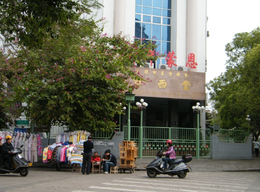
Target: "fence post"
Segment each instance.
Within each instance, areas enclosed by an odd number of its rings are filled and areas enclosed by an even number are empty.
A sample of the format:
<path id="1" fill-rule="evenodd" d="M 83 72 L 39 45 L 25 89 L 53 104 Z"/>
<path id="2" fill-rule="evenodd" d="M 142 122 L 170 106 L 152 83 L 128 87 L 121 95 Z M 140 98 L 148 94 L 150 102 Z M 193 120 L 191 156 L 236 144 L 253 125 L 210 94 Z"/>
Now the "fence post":
<path id="1" fill-rule="evenodd" d="M 142 152 L 143 148 L 143 128 L 142 124 L 143 118 L 143 109 L 141 109 L 140 121 L 139 136 L 139 158 L 142 159 L 142 154 L 143 150 Z"/>
<path id="2" fill-rule="evenodd" d="M 127 131 L 128 129 L 127 140 L 130 141 L 131 137 L 131 122 L 130 117 L 131 111 L 130 106 L 131 108 L 130 102 L 128 102 L 128 122 L 127 127 L 128 127 Z"/>
<path id="3" fill-rule="evenodd" d="M 171 141 L 171 129 L 173 128 L 169 127 L 168 130 L 169 128 L 169 138 Z"/>
<path id="4" fill-rule="evenodd" d="M 199 152 L 200 154 L 200 144 L 199 146 L 200 140 L 200 135 L 199 124 L 200 126 L 199 117 L 199 112 L 197 112 L 197 127 L 196 142 L 196 156 L 198 160 L 200 157 Z"/>

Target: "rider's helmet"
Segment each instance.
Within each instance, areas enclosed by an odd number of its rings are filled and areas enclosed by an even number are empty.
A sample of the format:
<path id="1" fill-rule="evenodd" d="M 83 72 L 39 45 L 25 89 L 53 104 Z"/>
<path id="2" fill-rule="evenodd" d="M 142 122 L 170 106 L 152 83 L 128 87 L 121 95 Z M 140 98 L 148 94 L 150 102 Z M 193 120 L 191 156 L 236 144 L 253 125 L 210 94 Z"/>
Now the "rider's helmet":
<path id="1" fill-rule="evenodd" d="M 9 135 L 7 135 L 6 138 L 6 140 L 12 139 L 13 138 Z"/>
<path id="2" fill-rule="evenodd" d="M 166 144 L 171 144 L 172 146 L 172 141 L 170 140 L 168 140 L 167 139 Z"/>

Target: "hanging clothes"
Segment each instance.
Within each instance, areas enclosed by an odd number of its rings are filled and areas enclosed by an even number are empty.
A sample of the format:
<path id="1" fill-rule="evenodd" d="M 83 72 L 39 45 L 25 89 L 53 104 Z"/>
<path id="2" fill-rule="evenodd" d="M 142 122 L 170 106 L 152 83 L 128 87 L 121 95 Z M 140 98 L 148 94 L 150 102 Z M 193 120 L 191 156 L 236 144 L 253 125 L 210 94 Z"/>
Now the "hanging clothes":
<path id="1" fill-rule="evenodd" d="M 66 151 L 67 147 L 63 147 L 61 151 L 60 162 L 65 162 L 66 155 Z"/>
<path id="2" fill-rule="evenodd" d="M 21 134 L 23 135 L 22 138 L 22 142 L 24 146 L 22 148 L 22 156 L 25 157 L 25 145 L 26 137 L 26 133 Z M 27 146 L 28 148 L 28 145 Z"/>
<path id="3" fill-rule="evenodd" d="M 37 134 L 37 146 L 38 156 L 42 156 L 42 149 L 41 138 L 39 134 Z"/>
<path id="4" fill-rule="evenodd" d="M 17 130 L 16 135 L 14 138 L 14 148 L 18 148 L 19 146 L 19 134 L 20 136 L 19 131 L 18 132 Z"/>
<path id="5" fill-rule="evenodd" d="M 32 162 L 32 142 L 33 136 L 32 133 L 29 137 L 28 142 L 28 161 Z"/>
<path id="6" fill-rule="evenodd" d="M 37 137 L 34 133 L 32 136 L 31 152 L 31 162 L 37 162 L 38 161 L 37 148 Z"/>
<path id="7" fill-rule="evenodd" d="M 56 162 L 59 163 L 60 163 L 60 159 L 61 155 L 62 146 L 60 146 L 57 148 L 56 157 Z"/>
<path id="8" fill-rule="evenodd" d="M 48 162 L 47 159 L 48 151 L 48 147 L 45 147 L 43 151 L 43 154 L 42 159 L 43 163 L 47 163 Z"/>
<path id="9" fill-rule="evenodd" d="M 47 161 L 50 161 L 52 157 L 52 153 L 53 151 L 48 148 L 47 157 Z"/>
<path id="10" fill-rule="evenodd" d="M 24 143 L 24 156 L 25 160 L 29 161 L 28 151 L 29 141 L 27 138 Z M 26 139 L 26 136 L 25 137 Z"/>

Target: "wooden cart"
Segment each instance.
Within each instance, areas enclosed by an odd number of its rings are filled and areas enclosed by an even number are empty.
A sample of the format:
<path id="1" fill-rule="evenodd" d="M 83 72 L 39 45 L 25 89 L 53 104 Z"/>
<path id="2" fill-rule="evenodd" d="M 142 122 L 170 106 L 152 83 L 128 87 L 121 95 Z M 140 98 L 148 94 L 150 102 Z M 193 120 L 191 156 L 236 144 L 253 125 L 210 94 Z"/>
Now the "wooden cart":
<path id="1" fill-rule="evenodd" d="M 120 173 L 124 172 L 124 174 L 126 170 L 129 170 L 131 174 L 132 173 L 135 171 L 136 165 L 136 160 L 138 151 L 136 147 L 136 145 L 134 141 L 123 141 L 122 146 L 120 142 L 119 144 L 120 162 L 119 167 L 119 171 Z"/>

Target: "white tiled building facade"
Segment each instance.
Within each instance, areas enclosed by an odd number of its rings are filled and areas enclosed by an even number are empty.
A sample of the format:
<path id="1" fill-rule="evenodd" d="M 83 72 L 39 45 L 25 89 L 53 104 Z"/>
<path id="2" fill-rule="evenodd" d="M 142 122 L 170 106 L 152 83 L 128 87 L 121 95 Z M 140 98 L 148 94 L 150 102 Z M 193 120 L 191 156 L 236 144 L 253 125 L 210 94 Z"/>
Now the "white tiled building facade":
<path id="1" fill-rule="evenodd" d="M 137 37 L 155 41 L 158 46 L 156 51 L 158 51 L 163 54 L 170 51 L 174 51 L 177 57 L 176 62 L 177 66 L 175 69 L 181 67 L 185 70 L 189 70 L 189 67 L 185 67 L 188 61 L 188 55 L 192 52 L 195 56 L 195 61 L 197 64 L 197 68 L 191 70 L 193 71 L 205 73 L 206 65 L 206 49 L 207 27 L 207 0 L 98 0 L 104 7 L 98 11 L 97 18 L 99 19 L 104 18 L 107 22 L 103 31 L 111 35 L 121 33 L 132 38 Z M 166 64 L 165 59 L 159 59 L 156 64 L 155 68 L 160 68 L 160 64 Z"/>

